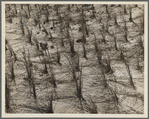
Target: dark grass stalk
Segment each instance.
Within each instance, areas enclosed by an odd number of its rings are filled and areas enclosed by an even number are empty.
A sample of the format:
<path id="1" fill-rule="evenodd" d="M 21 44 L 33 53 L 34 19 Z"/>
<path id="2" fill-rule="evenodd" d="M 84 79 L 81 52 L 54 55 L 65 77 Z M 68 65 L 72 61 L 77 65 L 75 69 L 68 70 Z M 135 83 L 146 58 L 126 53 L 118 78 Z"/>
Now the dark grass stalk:
<path id="1" fill-rule="evenodd" d="M 51 31 L 49 31 L 50 37 L 51 40 L 53 37 Z"/>
<path id="2" fill-rule="evenodd" d="M 78 91 L 77 87 L 78 89 L 78 83 L 76 81 L 77 80 L 76 77 L 75 70 L 72 64 L 73 69 L 72 67 L 72 73 L 73 79 L 71 81 L 73 82 L 74 80 L 76 83 L 76 88 Z"/>
<path id="3" fill-rule="evenodd" d="M 46 60 L 44 65 L 45 67 L 43 73 L 48 74 L 47 66 L 46 62 Z"/>
<path id="4" fill-rule="evenodd" d="M 114 18 L 115 24 L 118 28 L 119 26 L 117 20 L 117 16 L 118 15 L 114 14 Z"/>
<path id="5" fill-rule="evenodd" d="M 117 95 L 117 86 L 115 82 L 113 91 L 114 93 L 114 100 L 117 100 L 113 102 L 115 102 L 115 106 L 117 107 L 117 111 L 119 114 L 119 109 L 118 104 L 120 103 L 119 100 L 118 96 Z M 116 78 L 113 74 L 114 78 L 114 81 L 117 82 Z"/>
<path id="6" fill-rule="evenodd" d="M 118 109 L 119 99 L 115 91 L 111 88 L 109 87 L 111 86 L 107 85 L 110 92 L 113 96 L 113 100 L 117 109 L 118 113 L 119 113 L 119 107 Z"/>
<path id="7" fill-rule="evenodd" d="M 24 47 L 23 46 L 24 51 L 25 52 L 21 54 L 23 54 L 26 65 L 26 66 L 28 70 L 27 73 L 28 71 L 28 78 L 31 79 L 32 77 L 32 62 L 31 64 L 29 49 L 27 54 Z"/>
<path id="8" fill-rule="evenodd" d="M 24 47 L 23 46 L 24 51 L 22 52 L 23 58 L 25 62 L 24 63 L 27 73 L 28 76 L 26 77 L 29 79 L 33 78 L 32 77 L 32 73 L 30 68 L 32 67 L 29 65 L 29 61 L 28 61 L 26 52 L 25 51 Z"/>
<path id="9" fill-rule="evenodd" d="M 80 100 L 86 101 L 85 100 L 83 97 L 82 93 L 82 89 L 83 83 L 82 85 L 83 82 L 81 76 L 82 78 L 82 68 L 80 69 L 80 73 L 79 77 L 76 77 L 75 82 L 76 84 L 77 96 L 79 99 Z"/>
<path id="10" fill-rule="evenodd" d="M 35 4 L 35 7 L 38 12 L 37 12 L 35 17 L 34 18 L 35 26 L 39 25 L 39 29 L 41 29 L 40 23 L 41 25 L 40 20 L 41 9 L 38 4 Z"/>
<path id="11" fill-rule="evenodd" d="M 31 75 L 31 78 L 30 78 L 33 91 L 34 99 L 36 100 L 37 99 L 35 86 L 34 79 L 33 79 L 32 66 L 33 66 L 31 61 L 29 49 L 28 52 L 28 57 L 27 55 L 28 59 L 28 65 L 29 71 Z"/>
<path id="12" fill-rule="evenodd" d="M 43 24 L 41 23 L 42 26 L 44 30 L 42 31 L 46 33 L 46 35 L 49 35 L 48 32 Z"/>
<path id="13" fill-rule="evenodd" d="M 83 57 L 87 59 L 86 53 L 85 44 L 83 43 L 82 47 L 83 45 Z"/>
<path id="14" fill-rule="evenodd" d="M 32 41 L 32 30 L 31 32 L 27 26 L 28 36 L 28 42 L 32 45 L 33 44 Z"/>
<path id="15" fill-rule="evenodd" d="M 105 64 L 101 63 L 100 64 L 98 63 L 100 67 L 101 67 L 101 73 L 102 75 L 104 88 L 107 88 L 107 81 L 105 75 L 104 69 L 104 65 Z M 98 60 L 98 62 L 99 62 L 99 61 Z"/>
<path id="16" fill-rule="evenodd" d="M 86 21 L 84 17 L 85 17 L 84 14 L 84 10 L 82 5 L 81 18 L 82 16 L 82 23 L 81 24 L 83 29 L 84 26 L 86 34 L 89 38 L 88 28 L 87 30 L 87 28 Z M 84 32 L 83 30 L 82 32 Z"/>
<path id="17" fill-rule="evenodd" d="M 64 46 L 63 34 L 62 25 L 63 21 L 62 23 L 61 15 L 59 18 L 60 24 L 60 29 L 61 39 L 60 37 L 61 41 L 61 45 Z"/>
<path id="18" fill-rule="evenodd" d="M 137 24 L 133 21 L 132 14 L 132 8 L 129 8 L 129 10 L 130 16 L 129 21 L 133 23 L 137 26 L 139 25 Z"/>
<path id="19" fill-rule="evenodd" d="M 144 54 L 144 47 L 143 43 L 142 38 L 140 38 L 139 43 L 140 47 L 142 50 L 141 54 Z"/>
<path id="20" fill-rule="evenodd" d="M 70 4 L 67 5 L 67 9 L 70 13 L 71 6 L 70 8 Z"/>
<path id="21" fill-rule="evenodd" d="M 117 43 L 115 35 L 114 38 L 114 42 L 115 50 L 119 51 L 117 47 Z"/>
<path id="22" fill-rule="evenodd" d="M 54 5 L 54 9 L 56 12 L 57 17 L 59 14 L 59 5 Z"/>
<path id="23" fill-rule="evenodd" d="M 59 15 L 59 11 L 57 7 L 56 12 L 57 17 Z"/>
<path id="24" fill-rule="evenodd" d="M 68 14 L 66 14 L 67 20 L 65 21 L 66 27 L 65 25 L 67 32 L 66 31 L 67 34 L 67 38 L 71 37 L 70 36 L 69 32 L 70 24 L 70 19 Z"/>
<path id="25" fill-rule="evenodd" d="M 105 39 L 105 34 L 103 32 L 102 37 L 103 37 L 102 41 L 106 44 L 107 43 Z"/>
<path id="26" fill-rule="evenodd" d="M 85 46 L 86 40 L 86 39 L 84 35 L 84 32 L 83 35 L 83 46 L 82 44 L 83 48 L 83 57 L 87 59 L 87 56 L 86 53 L 87 55 Z"/>
<path id="27" fill-rule="evenodd" d="M 126 5 L 124 5 L 124 14 L 127 14 Z"/>
<path id="28" fill-rule="evenodd" d="M 63 21 L 62 17 L 59 13 L 58 18 L 59 23 L 62 23 Z"/>
<path id="29" fill-rule="evenodd" d="M 49 31 L 49 34 L 46 28 L 42 22 L 41 24 L 44 30 L 42 31 L 46 33 L 46 35 L 49 35 L 50 33 L 50 39 L 49 40 L 53 38 L 52 35 L 51 31 Z M 54 28 L 54 27 L 53 26 L 53 28 Z"/>
<path id="30" fill-rule="evenodd" d="M 80 25 L 79 30 L 79 32 L 82 32 L 82 27 Z"/>
<path id="31" fill-rule="evenodd" d="M 36 27 L 38 24 L 38 26 L 41 31 L 41 22 L 37 20 L 37 22 Z"/>
<path id="32" fill-rule="evenodd" d="M 66 38 L 69 39 L 70 38 L 69 29 L 70 28 L 69 23 L 69 17 L 68 19 L 65 23 L 66 25 L 65 29 L 66 27 Z M 69 42 L 70 44 L 70 41 Z"/>
<path id="33" fill-rule="evenodd" d="M 108 5 L 106 5 L 106 13 L 108 14 L 108 18 L 110 21 L 111 17 L 110 13 L 108 9 Z"/>
<path id="34" fill-rule="evenodd" d="M 28 13 L 28 17 L 30 17 L 30 6 L 31 5 L 27 4 Z"/>
<path id="35" fill-rule="evenodd" d="M 144 34 L 144 14 L 142 18 L 143 18 L 143 20 L 141 20 L 141 26 L 142 30 L 141 35 L 143 35 Z"/>
<path id="36" fill-rule="evenodd" d="M 47 11 L 46 16 L 46 21 L 48 24 L 49 20 L 49 11 L 48 10 L 49 4 L 46 4 L 45 9 L 46 7 L 46 13 Z"/>
<path id="37" fill-rule="evenodd" d="M 57 62 L 61 67 L 62 63 L 61 65 L 60 60 L 61 59 L 60 54 L 58 50 L 58 44 L 57 46 Z"/>
<path id="38" fill-rule="evenodd" d="M 64 47 L 65 47 L 64 42 L 63 36 L 61 39 L 61 46 Z"/>
<path id="39" fill-rule="evenodd" d="M 80 71 L 79 64 L 79 54 L 76 53 L 72 58 L 71 56 L 71 62 L 69 59 L 69 63 L 73 71 L 71 72 L 76 72 Z M 75 78 L 74 77 L 74 79 L 75 79 Z"/>
<path id="40" fill-rule="evenodd" d="M 35 26 L 37 26 L 38 24 L 38 20 L 35 18 L 34 17 Z M 41 29 L 41 28 L 42 27 L 38 28 Z M 39 25 L 39 26 L 40 26 L 41 25 Z"/>
<path id="41" fill-rule="evenodd" d="M 17 57 L 16 53 L 13 51 L 14 61 L 15 62 L 16 62 L 18 58 Z"/>
<path id="42" fill-rule="evenodd" d="M 22 16 L 20 12 L 20 21 L 22 33 L 22 35 L 25 35 L 24 26 L 22 20 Z"/>
<path id="43" fill-rule="evenodd" d="M 77 96 L 80 100 L 81 99 L 83 98 L 82 95 L 82 84 L 81 86 L 82 82 L 80 77 L 75 79 L 76 81 L 75 80 L 76 84 Z"/>
<path id="44" fill-rule="evenodd" d="M 15 13 L 17 16 L 17 11 L 16 4 L 14 4 Z"/>
<path id="45" fill-rule="evenodd" d="M 83 34 L 83 43 L 86 44 L 86 39 L 84 33 Z"/>
<path id="46" fill-rule="evenodd" d="M 24 6 L 25 5 L 21 4 L 21 10 L 23 10 Z"/>
<path id="47" fill-rule="evenodd" d="M 132 22 L 133 22 L 132 15 L 132 8 L 129 9 L 130 15 L 129 21 Z"/>
<path id="48" fill-rule="evenodd" d="M 79 13 L 80 11 L 80 10 L 77 5 L 76 3 L 76 9 L 77 7 L 76 12 Z"/>
<path id="49" fill-rule="evenodd" d="M 7 39 L 5 39 L 5 51 L 9 50 L 8 49 L 8 45 L 7 47 L 8 43 Z"/>
<path id="50" fill-rule="evenodd" d="M 63 47 L 65 47 L 64 42 L 64 37 L 63 39 L 64 33 L 63 35 L 62 26 L 61 28 L 60 26 L 60 31 L 61 37 L 60 35 L 61 45 Z M 61 26 L 61 22 L 60 25 Z"/>
<path id="51" fill-rule="evenodd" d="M 96 39 L 95 32 L 94 34 L 95 40 L 94 44 L 95 48 L 95 50 L 98 54 L 99 50 L 98 45 Z"/>
<path id="52" fill-rule="evenodd" d="M 52 85 L 53 85 L 55 89 L 57 87 L 56 83 L 55 76 L 53 72 L 53 70 L 50 64 L 49 64 L 51 76 L 52 81 Z"/>
<path id="53" fill-rule="evenodd" d="M 125 31 L 127 32 L 128 31 L 127 27 L 127 23 L 125 19 L 124 30 Z"/>
<path id="54" fill-rule="evenodd" d="M 86 34 L 89 38 L 89 34 L 86 24 L 86 20 L 85 23 L 85 28 Z"/>
<path id="55" fill-rule="evenodd" d="M 11 110 L 10 99 L 11 101 L 10 96 L 10 87 L 9 82 L 7 76 L 5 78 L 5 112 L 7 113 L 11 113 L 12 112 Z"/>
<path id="56" fill-rule="evenodd" d="M 70 45 L 72 55 L 73 54 L 75 54 L 74 45 L 74 39 L 72 40 L 70 40 Z"/>
<path id="57" fill-rule="evenodd" d="M 49 80 L 49 83 L 50 81 L 54 88 L 56 88 L 57 87 L 56 82 L 55 76 L 53 72 L 53 69 L 50 63 L 49 62 L 49 66 L 51 77 L 51 79 L 52 81 Z M 47 52 L 48 50 L 48 56 L 50 60 L 50 54 L 48 49 Z"/>
<path id="58" fill-rule="evenodd" d="M 21 26 L 22 34 L 25 35 L 24 26 L 22 19 L 22 17 L 21 12 L 19 12 L 20 14 L 20 22 Z M 21 11 L 24 11 L 23 10 L 23 5 L 21 5 Z"/>
<path id="59" fill-rule="evenodd" d="M 75 53 L 74 46 L 74 39 L 72 40 L 70 40 L 69 28 L 70 28 L 69 24 L 69 20 L 68 18 L 67 25 L 67 29 L 66 27 L 67 31 L 67 37 L 69 41 L 70 46 L 70 50 L 72 54 L 72 57 Z"/>
<path id="60" fill-rule="evenodd" d="M 35 101 L 37 98 L 36 93 L 35 82 L 34 84 L 34 79 L 32 79 L 32 81 L 30 82 L 32 82 L 33 94 Z"/>
<path id="61" fill-rule="evenodd" d="M 53 23 L 53 28 L 55 28 L 54 18 L 54 16 L 52 21 Z"/>
<path id="62" fill-rule="evenodd" d="M 39 44 L 36 38 L 34 39 L 37 50 L 39 51 Z"/>
<path id="63" fill-rule="evenodd" d="M 135 69 L 140 70 L 141 70 L 141 67 L 139 63 L 139 59 L 137 55 L 136 57 L 137 65 L 136 64 L 137 68 Z"/>
<path id="64" fill-rule="evenodd" d="M 130 70 L 129 66 L 125 60 L 122 61 L 126 64 L 125 65 L 129 76 L 129 82 L 130 86 L 134 89 L 136 89 L 135 85 L 134 84 Z"/>
<path id="65" fill-rule="evenodd" d="M 75 71 L 80 71 L 79 64 L 79 55 L 77 53 L 75 56 Z"/>
<path id="66" fill-rule="evenodd" d="M 125 22 L 124 29 L 125 33 L 124 37 L 127 43 L 128 41 L 129 43 L 127 36 L 128 38 L 127 30 L 128 32 L 127 24 L 125 20 Z"/>
<path id="67" fill-rule="evenodd" d="M 110 12 L 108 10 L 108 5 L 105 5 L 106 11 L 106 13 Z"/>
<path id="68" fill-rule="evenodd" d="M 53 108 L 53 92 L 52 95 L 51 95 L 49 100 L 48 109 L 47 108 L 46 113 L 54 113 Z"/>
<path id="69" fill-rule="evenodd" d="M 14 66 L 14 61 L 13 60 L 9 62 L 8 63 L 10 73 L 10 77 L 12 80 L 12 82 L 13 80 L 15 84 L 15 79 Z"/>
<path id="70" fill-rule="evenodd" d="M 101 60 L 102 54 L 100 54 L 100 50 L 98 53 L 97 51 L 97 58 L 98 64 L 102 64 L 102 58 Z"/>
<path id="71" fill-rule="evenodd" d="M 124 37 L 127 43 L 128 42 L 129 42 L 128 38 L 128 34 L 126 30 L 125 33 Z"/>

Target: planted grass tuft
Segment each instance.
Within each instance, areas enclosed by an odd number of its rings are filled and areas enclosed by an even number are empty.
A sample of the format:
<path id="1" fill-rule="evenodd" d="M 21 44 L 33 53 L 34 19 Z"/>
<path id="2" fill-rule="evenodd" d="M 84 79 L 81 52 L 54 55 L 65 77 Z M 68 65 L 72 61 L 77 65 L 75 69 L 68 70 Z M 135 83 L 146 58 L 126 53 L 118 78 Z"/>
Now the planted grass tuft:
<path id="1" fill-rule="evenodd" d="M 33 68 L 32 70 L 33 63 L 32 65 L 29 49 L 27 53 L 26 52 L 24 46 L 23 49 L 22 56 L 23 54 L 22 59 L 23 57 L 24 62 L 23 62 L 27 73 L 27 77 L 23 79 L 26 79 L 28 81 L 30 88 L 32 88 L 33 93 L 35 101 L 37 99 L 35 85 L 33 75 Z"/>

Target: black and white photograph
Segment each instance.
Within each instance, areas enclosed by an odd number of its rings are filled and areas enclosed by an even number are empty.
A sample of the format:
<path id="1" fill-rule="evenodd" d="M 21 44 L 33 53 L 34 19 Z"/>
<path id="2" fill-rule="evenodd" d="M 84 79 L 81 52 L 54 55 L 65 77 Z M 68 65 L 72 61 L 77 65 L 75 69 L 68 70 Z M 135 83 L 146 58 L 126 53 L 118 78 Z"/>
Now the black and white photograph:
<path id="1" fill-rule="evenodd" d="M 2 1 L 2 37 L 1 41 L 2 53 L 2 93 L 2 117 L 32 117 L 34 114 L 34 117 L 85 117 L 86 114 L 89 117 L 108 117 L 109 114 L 112 117 L 147 117 L 148 115 L 148 2 L 86 2 L 51 2 L 45 1 L 41 2 L 37 1 L 32 2 L 28 1 L 18 2 L 20 1 Z"/>

